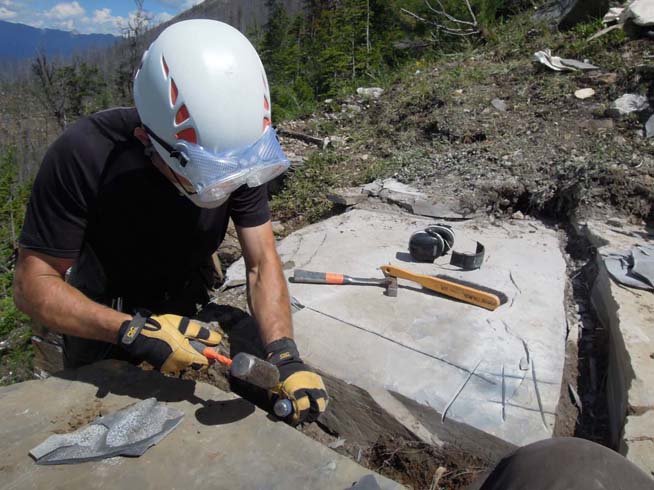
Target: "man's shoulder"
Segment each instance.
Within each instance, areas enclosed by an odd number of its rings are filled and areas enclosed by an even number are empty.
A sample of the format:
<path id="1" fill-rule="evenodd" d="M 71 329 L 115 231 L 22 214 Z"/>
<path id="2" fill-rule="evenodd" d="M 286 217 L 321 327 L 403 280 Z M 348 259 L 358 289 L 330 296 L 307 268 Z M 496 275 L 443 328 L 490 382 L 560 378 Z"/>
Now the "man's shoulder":
<path id="1" fill-rule="evenodd" d="M 91 160 L 102 160 L 106 158 L 118 147 L 127 147 L 138 144 L 138 140 L 133 135 L 134 128 L 141 124 L 135 108 L 115 108 L 102 111 L 79 119 L 67 127 L 50 147 L 45 158 L 52 157 L 62 158 L 67 161 L 76 160 L 86 161 Z"/>
<path id="2" fill-rule="evenodd" d="M 106 139 L 115 143 L 128 143 L 134 141 L 133 130 L 141 124 L 138 114 L 135 108 L 126 108 L 120 107 L 104 110 L 81 118 L 74 123 L 67 127 L 62 136 L 73 139 L 80 137 L 88 138 L 88 136 Z"/>

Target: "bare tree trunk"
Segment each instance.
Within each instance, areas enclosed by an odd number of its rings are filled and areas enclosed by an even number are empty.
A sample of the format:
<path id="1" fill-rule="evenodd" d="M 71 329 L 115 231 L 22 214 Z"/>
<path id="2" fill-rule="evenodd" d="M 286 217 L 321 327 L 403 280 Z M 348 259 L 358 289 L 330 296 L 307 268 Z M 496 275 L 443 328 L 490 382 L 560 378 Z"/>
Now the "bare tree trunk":
<path id="1" fill-rule="evenodd" d="M 369 54 L 371 49 L 370 36 L 370 1 L 366 0 L 366 16 L 367 14 L 366 23 L 366 45 L 367 53 Z M 368 63 L 368 60 L 365 62 Z"/>
<path id="2" fill-rule="evenodd" d="M 49 62 L 44 50 L 40 50 L 37 54 L 32 64 L 33 73 L 37 76 L 40 90 L 39 98 L 45 110 L 56 118 L 57 122 L 61 129 L 65 129 L 67 123 L 67 119 L 65 111 L 65 103 L 66 101 L 65 90 L 58 86 L 58 82 L 56 74 L 57 68 L 54 62 Z"/>
<path id="3" fill-rule="evenodd" d="M 10 199 L 9 203 L 10 219 L 10 228 L 11 238 L 13 250 L 14 250 L 18 247 L 15 227 L 14 213 L 13 210 L 13 196 L 11 196 Z"/>
<path id="4" fill-rule="evenodd" d="M 355 45 L 354 32 L 353 34 L 351 43 L 352 55 L 352 80 L 354 81 L 356 77 L 356 64 L 355 49 Z"/>

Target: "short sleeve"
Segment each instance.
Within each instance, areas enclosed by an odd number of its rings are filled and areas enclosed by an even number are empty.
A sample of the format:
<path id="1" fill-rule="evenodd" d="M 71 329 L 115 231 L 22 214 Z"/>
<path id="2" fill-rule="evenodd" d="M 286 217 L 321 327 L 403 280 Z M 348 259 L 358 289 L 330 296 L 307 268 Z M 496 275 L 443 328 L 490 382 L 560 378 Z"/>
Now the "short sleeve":
<path id="1" fill-rule="evenodd" d="M 271 219 L 268 203 L 267 185 L 266 184 L 256 187 L 250 188 L 243 186 L 233 193 L 230 197 L 230 215 L 233 220 L 235 225 L 241 227 L 254 227 L 265 223 Z"/>
<path id="2" fill-rule="evenodd" d="M 50 147 L 46 153 L 34 183 L 19 241 L 21 247 L 56 257 L 65 258 L 76 258 L 82 246 L 90 210 L 93 205 L 103 164 L 99 156 L 101 149 L 90 144 L 83 124 L 76 124 L 63 133 Z"/>

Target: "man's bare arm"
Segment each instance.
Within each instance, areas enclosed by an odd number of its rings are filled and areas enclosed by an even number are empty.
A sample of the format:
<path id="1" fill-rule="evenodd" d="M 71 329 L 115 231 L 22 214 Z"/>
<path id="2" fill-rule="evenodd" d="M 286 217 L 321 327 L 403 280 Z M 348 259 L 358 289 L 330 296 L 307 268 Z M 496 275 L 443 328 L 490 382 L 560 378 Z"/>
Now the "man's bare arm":
<path id="1" fill-rule="evenodd" d="M 20 249 L 14 280 L 14 300 L 18 308 L 32 318 L 58 333 L 107 342 L 116 343 L 121 324 L 132 317 L 99 304 L 91 300 L 75 288 L 66 283 L 63 278 L 66 270 L 73 264 L 73 260 L 53 257 L 25 249 Z"/>
<path id="2" fill-rule="evenodd" d="M 247 270 L 248 298 L 250 309 L 258 324 L 263 345 L 267 345 L 275 340 L 285 337 L 292 338 L 293 336 L 289 294 L 280 259 L 276 250 L 271 221 L 262 225 L 248 228 L 236 227 Z"/>

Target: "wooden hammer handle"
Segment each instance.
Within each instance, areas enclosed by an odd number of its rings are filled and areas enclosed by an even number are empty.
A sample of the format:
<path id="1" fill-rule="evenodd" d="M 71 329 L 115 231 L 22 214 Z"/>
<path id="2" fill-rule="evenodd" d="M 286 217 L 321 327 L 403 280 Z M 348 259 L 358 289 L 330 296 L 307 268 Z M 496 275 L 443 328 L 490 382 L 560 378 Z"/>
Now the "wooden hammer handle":
<path id="1" fill-rule="evenodd" d="M 501 300 L 497 295 L 476 289 L 470 286 L 459 284 L 455 282 L 436 277 L 415 273 L 399 267 L 389 265 L 385 265 L 380 268 L 386 275 L 409 280 L 417 283 L 426 288 L 451 297 L 458 299 L 467 303 L 476 305 L 493 311 L 501 305 Z"/>

